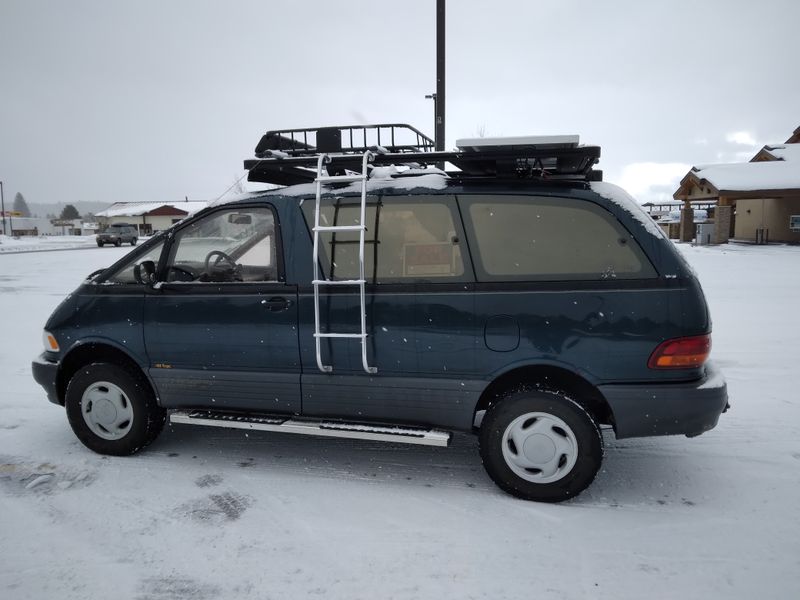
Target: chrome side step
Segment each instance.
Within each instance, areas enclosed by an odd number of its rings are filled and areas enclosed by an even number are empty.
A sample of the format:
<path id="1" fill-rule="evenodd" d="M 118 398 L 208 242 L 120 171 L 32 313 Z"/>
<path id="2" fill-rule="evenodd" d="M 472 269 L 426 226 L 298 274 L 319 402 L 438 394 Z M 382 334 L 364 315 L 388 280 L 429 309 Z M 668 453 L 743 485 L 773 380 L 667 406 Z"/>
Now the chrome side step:
<path id="1" fill-rule="evenodd" d="M 451 434 L 447 431 L 403 426 L 359 424 L 328 420 L 298 419 L 289 417 L 252 415 L 202 410 L 176 410 L 170 413 L 170 422 L 175 423 L 250 430 L 270 431 L 321 436 L 392 442 L 445 447 L 449 445 Z"/>

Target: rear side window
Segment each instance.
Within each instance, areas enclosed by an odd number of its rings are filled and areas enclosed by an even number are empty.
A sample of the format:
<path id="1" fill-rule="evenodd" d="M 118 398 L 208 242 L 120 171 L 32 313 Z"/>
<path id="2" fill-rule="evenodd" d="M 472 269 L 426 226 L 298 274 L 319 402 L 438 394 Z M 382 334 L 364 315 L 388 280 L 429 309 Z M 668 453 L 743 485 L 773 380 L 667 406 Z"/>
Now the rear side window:
<path id="1" fill-rule="evenodd" d="M 437 282 L 473 280 L 465 270 L 460 240 L 464 238 L 461 232 L 454 198 L 450 196 L 411 196 L 407 197 L 390 197 L 385 200 L 369 197 L 366 213 L 365 256 L 365 277 L 368 282 L 386 283 L 391 282 Z M 320 262 L 325 277 L 331 279 L 357 279 L 359 275 L 359 232 L 322 232 L 320 236 Z M 335 200 L 323 199 L 320 212 L 320 226 L 359 225 L 360 203 L 358 198 L 340 198 Z M 302 209 L 309 228 L 313 228 L 315 202 L 311 200 L 303 202 Z"/>
<path id="2" fill-rule="evenodd" d="M 656 276 L 656 272 L 634 238 L 609 212 L 592 203 L 573 199 L 529 196 L 481 196 L 459 196 L 471 241 L 471 247 L 479 281 L 550 280 L 598 280 L 651 278 Z"/>

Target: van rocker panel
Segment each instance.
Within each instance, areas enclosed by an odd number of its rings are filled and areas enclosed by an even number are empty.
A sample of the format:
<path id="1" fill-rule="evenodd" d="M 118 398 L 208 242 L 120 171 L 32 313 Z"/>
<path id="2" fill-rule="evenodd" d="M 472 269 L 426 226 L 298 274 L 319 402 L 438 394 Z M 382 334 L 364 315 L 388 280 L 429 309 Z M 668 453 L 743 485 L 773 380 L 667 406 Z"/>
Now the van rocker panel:
<path id="1" fill-rule="evenodd" d="M 303 396 L 303 416 L 328 417 L 344 419 L 364 420 L 426 425 L 466 431 L 472 428 L 475 407 L 487 383 L 481 380 L 440 378 L 397 377 L 325 374 L 303 374 L 302 384 Z"/>
<path id="2" fill-rule="evenodd" d="M 149 368 L 149 374 L 156 387 L 160 405 L 165 408 L 179 408 L 186 407 L 222 410 L 230 409 L 280 413 L 299 413 L 300 407 L 298 374 L 286 374 L 271 372 L 219 371 L 168 368 Z"/>

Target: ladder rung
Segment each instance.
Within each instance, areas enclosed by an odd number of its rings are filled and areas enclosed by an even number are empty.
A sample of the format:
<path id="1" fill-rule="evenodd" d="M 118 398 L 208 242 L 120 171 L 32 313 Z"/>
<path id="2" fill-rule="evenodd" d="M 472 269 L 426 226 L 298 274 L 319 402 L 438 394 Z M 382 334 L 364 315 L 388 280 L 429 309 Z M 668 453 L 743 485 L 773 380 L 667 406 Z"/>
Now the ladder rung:
<path id="1" fill-rule="evenodd" d="M 337 226 L 318 226 L 313 228 L 314 231 L 319 232 L 326 232 L 349 231 L 366 231 L 366 227 L 362 225 L 341 225 Z"/>
<path id="2" fill-rule="evenodd" d="M 312 283 L 314 285 L 359 285 L 366 282 L 366 280 L 356 279 L 358 280 L 313 280 Z"/>
<path id="3" fill-rule="evenodd" d="M 323 183 L 334 182 L 352 182 L 365 181 L 366 177 L 362 174 L 357 175 L 352 175 L 330 176 L 321 176 L 317 177 L 315 181 Z"/>
<path id="4" fill-rule="evenodd" d="M 368 334 L 352 333 L 315 333 L 313 337 L 328 338 L 353 338 L 357 339 L 366 338 Z"/>

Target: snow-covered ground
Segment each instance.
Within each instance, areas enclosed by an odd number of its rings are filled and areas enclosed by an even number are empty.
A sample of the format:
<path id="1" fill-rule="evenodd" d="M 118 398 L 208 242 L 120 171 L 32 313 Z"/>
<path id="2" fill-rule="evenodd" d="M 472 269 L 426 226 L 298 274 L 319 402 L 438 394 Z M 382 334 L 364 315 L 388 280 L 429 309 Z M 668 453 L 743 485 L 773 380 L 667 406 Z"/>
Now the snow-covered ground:
<path id="1" fill-rule="evenodd" d="M 101 457 L 85 449 L 70 432 L 63 409 L 51 404 L 30 376 L 30 359 L 40 352 L 41 328 L 50 311 L 87 274 L 130 251 L 126 248 L 0 255 L 0 599 L 148 599 L 445 598 L 627 599 L 800 598 L 800 398 L 793 374 L 800 364 L 800 330 L 796 308 L 800 290 L 800 247 L 696 247 L 680 246 L 703 280 L 714 318 L 714 358 L 726 371 L 732 407 L 715 430 L 692 440 L 681 437 L 616 441 L 609 436 L 604 467 L 593 485 L 576 500 L 556 506 L 522 502 L 500 492 L 483 472 L 474 438 L 460 434 L 450 449 L 441 449 L 177 426 L 167 430 L 147 451 L 130 458 Z"/>
<path id="2" fill-rule="evenodd" d="M 94 248 L 96 244 L 96 235 L 78 236 L 25 236 L 13 237 L 4 235 L 0 235 L 0 253 L 11 253 L 88 248 Z"/>

